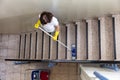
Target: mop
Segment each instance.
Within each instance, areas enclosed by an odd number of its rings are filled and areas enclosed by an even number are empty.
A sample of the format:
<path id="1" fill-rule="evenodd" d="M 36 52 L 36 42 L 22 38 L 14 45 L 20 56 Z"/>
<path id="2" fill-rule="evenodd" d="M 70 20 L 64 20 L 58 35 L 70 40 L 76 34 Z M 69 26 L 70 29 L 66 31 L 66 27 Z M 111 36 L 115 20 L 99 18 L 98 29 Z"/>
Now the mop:
<path id="1" fill-rule="evenodd" d="M 67 48 L 67 50 L 71 52 L 72 59 L 76 59 L 76 47 L 75 49 L 76 46 L 75 45 L 71 45 L 71 48 L 70 48 L 60 41 L 58 40 L 56 40 L 57 42 L 66 48 Z M 41 27 L 38 27 L 42 24 L 41 23 L 39 19 L 35 25 L 37 26 L 33 26 L 38 29 L 39 29 L 45 33 L 52 38 L 54 37 L 46 31 Z"/>
<path id="2" fill-rule="evenodd" d="M 57 42 L 66 48 L 67 48 L 67 50 L 71 52 L 72 60 L 75 60 L 76 58 L 76 48 L 74 44 L 71 45 L 71 48 L 70 48 L 67 46 L 62 42 L 58 40 L 56 40 Z M 39 29 L 45 33 L 52 38 L 53 38 L 53 36 L 40 27 L 37 28 Z"/>

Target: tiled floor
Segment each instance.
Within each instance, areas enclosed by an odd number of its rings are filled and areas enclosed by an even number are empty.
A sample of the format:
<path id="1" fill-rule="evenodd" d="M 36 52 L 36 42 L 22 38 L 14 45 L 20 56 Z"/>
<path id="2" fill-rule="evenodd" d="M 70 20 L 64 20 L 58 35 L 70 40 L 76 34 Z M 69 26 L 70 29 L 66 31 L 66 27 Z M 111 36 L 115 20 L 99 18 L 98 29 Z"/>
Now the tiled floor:
<path id="1" fill-rule="evenodd" d="M 31 80 L 31 72 L 33 71 L 28 69 L 48 69 L 47 65 L 49 64 L 47 63 L 35 63 L 25 64 L 19 65 L 15 65 L 14 62 L 6 62 L 2 59 L 0 59 L 0 79 L 3 80 Z M 77 64 L 71 63 L 58 63 L 56 66 L 50 69 L 51 71 L 50 76 L 50 80 L 78 80 L 78 70 L 77 66 L 78 68 Z"/>
<path id="2" fill-rule="evenodd" d="M 51 68 L 51 75 L 50 80 L 78 80 L 78 64 L 74 63 L 61 63 L 57 64 L 52 70 Z"/>
<path id="3" fill-rule="evenodd" d="M 15 65 L 14 62 L 4 61 L 4 59 L 1 59 L 4 57 L 0 58 L 0 79 L 3 80 L 31 80 L 31 72 L 33 71 L 28 69 L 48 69 L 48 63 L 35 63 L 25 64 L 19 65 Z M 78 65 L 74 63 L 58 63 L 57 65 L 50 69 L 51 70 L 50 75 L 50 80 L 78 80 Z"/>
<path id="4" fill-rule="evenodd" d="M 5 62 L 4 60 L 0 60 L 0 79 L 3 80 L 31 80 L 31 74 L 32 70 L 29 69 L 48 69 L 48 66 L 47 68 L 48 63 L 32 63 L 19 65 L 15 65 L 14 62 L 7 62 L 9 61 Z"/>

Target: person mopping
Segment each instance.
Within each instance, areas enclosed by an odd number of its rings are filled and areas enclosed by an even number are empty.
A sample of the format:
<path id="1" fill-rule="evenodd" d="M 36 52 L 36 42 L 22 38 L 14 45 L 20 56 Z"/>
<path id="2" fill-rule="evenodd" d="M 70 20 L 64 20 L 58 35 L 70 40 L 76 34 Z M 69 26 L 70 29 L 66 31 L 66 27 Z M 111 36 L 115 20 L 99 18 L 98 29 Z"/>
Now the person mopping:
<path id="1" fill-rule="evenodd" d="M 52 39 L 56 41 L 58 37 L 60 30 L 59 22 L 58 21 L 56 17 L 54 17 L 54 15 L 50 12 L 45 11 L 40 14 L 42 15 L 39 15 L 39 19 L 38 20 L 35 24 L 34 27 L 37 28 L 42 27 L 42 30 L 43 28 L 46 32 L 50 33 L 54 33 L 52 38 L 54 38 Z"/>
<path id="2" fill-rule="evenodd" d="M 59 22 L 58 21 L 56 17 L 55 18 L 51 12 L 44 11 L 44 13 L 43 11 L 39 17 L 38 21 L 35 23 L 34 27 L 38 29 L 40 29 L 50 36 L 50 37 L 54 38 L 52 39 L 56 41 L 68 49 L 72 54 L 72 59 L 75 60 L 76 58 L 76 51 L 75 44 L 73 47 L 73 44 L 71 48 L 70 48 L 63 43 L 61 41 L 57 40 L 60 30 Z M 54 33 L 53 36 L 52 36 L 48 33 Z"/>

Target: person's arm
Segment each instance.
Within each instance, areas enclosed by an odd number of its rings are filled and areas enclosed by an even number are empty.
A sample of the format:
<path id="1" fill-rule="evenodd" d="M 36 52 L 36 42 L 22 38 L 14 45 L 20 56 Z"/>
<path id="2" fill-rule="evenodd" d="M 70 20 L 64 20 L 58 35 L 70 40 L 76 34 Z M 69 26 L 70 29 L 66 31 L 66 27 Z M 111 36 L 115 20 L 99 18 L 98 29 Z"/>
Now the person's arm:
<path id="1" fill-rule="evenodd" d="M 53 36 L 53 40 L 55 40 L 56 41 L 58 37 L 60 30 L 59 24 L 58 26 L 55 26 L 55 32 Z"/>
<path id="2" fill-rule="evenodd" d="M 55 26 L 55 31 L 60 31 L 60 29 L 59 25 L 57 26 Z"/>

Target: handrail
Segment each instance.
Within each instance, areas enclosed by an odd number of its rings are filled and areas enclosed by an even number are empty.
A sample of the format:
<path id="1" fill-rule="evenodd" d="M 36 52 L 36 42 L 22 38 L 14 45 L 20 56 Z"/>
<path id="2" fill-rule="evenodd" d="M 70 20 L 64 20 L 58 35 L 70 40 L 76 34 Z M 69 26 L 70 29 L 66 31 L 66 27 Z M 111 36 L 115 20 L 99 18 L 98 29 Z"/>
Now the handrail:
<path id="1" fill-rule="evenodd" d="M 62 63 L 68 63 L 66 62 L 73 63 L 88 63 L 92 64 L 90 63 L 97 64 L 101 64 L 99 63 L 105 64 L 103 63 L 107 64 L 105 63 L 110 64 L 120 64 L 120 61 L 112 60 L 109 61 L 105 60 L 107 61 L 103 60 L 66 60 L 68 59 L 62 60 L 48 60 L 36 59 L 38 60 L 34 59 L 5 59 L 5 61 L 24 61 L 37 62 L 52 62 L 59 63 L 57 62 Z"/>

